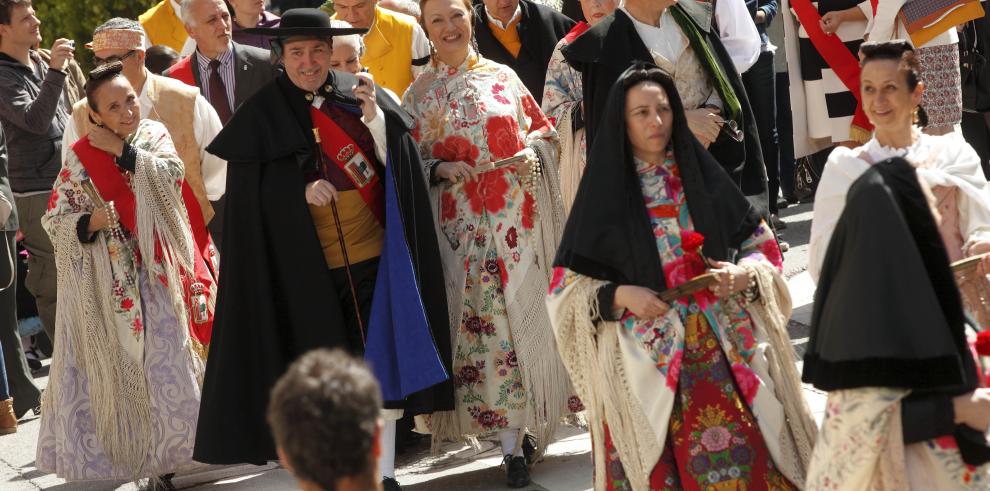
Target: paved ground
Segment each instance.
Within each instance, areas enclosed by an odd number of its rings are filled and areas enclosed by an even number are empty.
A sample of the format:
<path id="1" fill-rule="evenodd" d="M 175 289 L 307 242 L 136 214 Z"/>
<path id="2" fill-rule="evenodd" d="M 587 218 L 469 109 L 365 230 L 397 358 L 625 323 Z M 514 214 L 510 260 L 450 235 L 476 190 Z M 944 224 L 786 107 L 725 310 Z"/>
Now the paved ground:
<path id="1" fill-rule="evenodd" d="M 407 491 L 447 490 L 454 491 L 504 490 L 504 473 L 499 468 L 502 456 L 494 441 L 482 441 L 479 448 L 453 444 L 445 446 L 440 456 L 431 455 L 426 441 L 415 446 L 397 459 L 398 479 Z M 33 465 L 39 423 L 37 419 L 23 421 L 17 434 L 0 437 L 0 491 L 24 491 L 41 489 L 64 491 L 137 490 L 141 488 L 133 483 L 119 482 L 66 483 L 53 475 L 41 473 Z M 785 273 L 791 290 L 795 309 L 788 329 L 797 354 L 802 356 L 807 339 L 814 285 L 805 271 L 812 205 L 801 205 L 782 210 L 781 215 L 790 226 L 782 234 L 792 248 L 785 255 Z M 592 473 L 589 434 L 576 427 L 562 427 L 557 442 L 550 446 L 546 460 L 532 469 L 533 484 L 526 490 L 578 491 L 591 489 Z M 267 467 L 239 466 L 205 469 L 200 472 L 176 477 L 173 482 L 179 489 L 221 491 L 268 491 L 297 489 L 285 470 L 272 465 Z M 806 387 L 805 394 L 813 413 L 820 420 L 824 407 L 824 394 Z M 47 373 L 43 372 L 37 381 L 43 387 L 47 382 Z"/>

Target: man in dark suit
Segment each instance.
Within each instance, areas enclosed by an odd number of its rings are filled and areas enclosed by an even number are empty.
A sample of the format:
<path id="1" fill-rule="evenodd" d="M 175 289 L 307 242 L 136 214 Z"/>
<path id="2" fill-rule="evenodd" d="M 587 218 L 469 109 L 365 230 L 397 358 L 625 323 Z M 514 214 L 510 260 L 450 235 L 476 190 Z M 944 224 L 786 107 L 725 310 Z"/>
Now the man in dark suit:
<path id="1" fill-rule="evenodd" d="M 479 51 L 484 57 L 508 66 L 514 70 L 537 102 L 541 104 L 548 64 L 556 45 L 575 25 L 574 21 L 548 7 L 526 0 L 486 0 L 475 2 L 474 29 Z"/>
<path id="2" fill-rule="evenodd" d="M 232 21 L 224 0 L 182 0 L 180 9 L 188 34 L 196 43 L 196 51 L 166 71 L 165 75 L 200 88 L 203 95 L 215 109 L 221 121 L 225 125 L 236 109 L 259 89 L 275 77 L 275 69 L 270 63 L 269 51 L 232 42 Z M 218 197 L 215 202 L 211 196 L 211 202 L 216 214 L 208 225 L 215 244 L 222 251 L 221 234 L 223 223 L 223 197 Z"/>

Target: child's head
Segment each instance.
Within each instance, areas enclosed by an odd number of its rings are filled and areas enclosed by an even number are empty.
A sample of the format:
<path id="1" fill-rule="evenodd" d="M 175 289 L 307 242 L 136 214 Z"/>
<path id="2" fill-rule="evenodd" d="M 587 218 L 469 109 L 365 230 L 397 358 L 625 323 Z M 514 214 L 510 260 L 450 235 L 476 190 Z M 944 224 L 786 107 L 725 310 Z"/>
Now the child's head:
<path id="1" fill-rule="evenodd" d="M 379 387 L 374 377 L 363 362 L 339 350 L 320 349 L 309 352 L 294 362 L 273 388 L 268 410 L 268 419 L 281 460 L 307 488 L 317 487 L 325 491 L 334 491 L 342 481 L 347 481 L 351 489 L 377 489 L 377 458 L 380 453 L 381 412 L 382 402 Z"/>

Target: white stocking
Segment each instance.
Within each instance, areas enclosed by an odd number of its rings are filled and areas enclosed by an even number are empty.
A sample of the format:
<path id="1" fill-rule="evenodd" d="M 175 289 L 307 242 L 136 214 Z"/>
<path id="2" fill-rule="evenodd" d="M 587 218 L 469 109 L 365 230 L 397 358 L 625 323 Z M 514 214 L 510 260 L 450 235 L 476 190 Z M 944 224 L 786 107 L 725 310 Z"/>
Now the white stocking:
<path id="1" fill-rule="evenodd" d="M 385 419 L 381 435 L 381 453 L 378 464 L 380 473 L 383 478 L 388 477 L 395 478 L 395 472 L 394 466 L 395 458 L 396 421 Z"/>
<path id="2" fill-rule="evenodd" d="M 519 429 L 515 428 L 511 428 L 509 429 L 501 430 L 498 434 L 502 449 L 504 455 L 512 455 L 515 450 L 519 435 Z M 523 455 L 520 448 L 519 456 Z"/>

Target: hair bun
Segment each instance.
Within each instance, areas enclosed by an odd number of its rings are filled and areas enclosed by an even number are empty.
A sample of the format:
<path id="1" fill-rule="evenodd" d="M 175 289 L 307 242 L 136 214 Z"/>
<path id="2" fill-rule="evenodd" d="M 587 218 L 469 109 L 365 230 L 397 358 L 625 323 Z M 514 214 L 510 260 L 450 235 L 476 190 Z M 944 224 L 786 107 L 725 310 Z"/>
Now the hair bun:
<path id="1" fill-rule="evenodd" d="M 111 78 L 122 73 L 123 65 L 121 61 L 115 61 L 110 63 L 104 64 L 90 71 L 89 76 L 90 80 L 93 81 L 101 80 Z"/>

